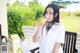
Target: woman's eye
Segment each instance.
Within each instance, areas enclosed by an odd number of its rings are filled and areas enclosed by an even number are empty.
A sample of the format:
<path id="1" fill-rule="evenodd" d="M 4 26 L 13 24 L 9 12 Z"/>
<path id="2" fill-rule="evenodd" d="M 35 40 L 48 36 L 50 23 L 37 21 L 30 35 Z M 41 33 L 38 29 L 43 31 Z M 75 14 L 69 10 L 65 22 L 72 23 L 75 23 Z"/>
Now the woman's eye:
<path id="1" fill-rule="evenodd" d="M 54 14 L 51 12 L 46 12 L 46 14 Z"/>
<path id="2" fill-rule="evenodd" d="M 54 13 L 49 13 L 52 14 Z"/>

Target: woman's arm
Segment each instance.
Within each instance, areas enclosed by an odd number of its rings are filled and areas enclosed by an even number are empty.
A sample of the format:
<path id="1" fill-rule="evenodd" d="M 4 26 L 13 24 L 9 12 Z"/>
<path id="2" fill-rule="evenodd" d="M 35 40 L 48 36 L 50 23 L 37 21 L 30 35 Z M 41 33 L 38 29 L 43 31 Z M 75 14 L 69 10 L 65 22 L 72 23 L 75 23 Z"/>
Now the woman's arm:
<path id="1" fill-rule="evenodd" d="M 57 42 L 56 42 L 54 47 L 52 53 L 58 53 L 59 51 L 59 49 L 61 45 L 61 43 Z"/>
<path id="2" fill-rule="evenodd" d="M 37 42 L 38 41 L 41 34 L 42 29 L 41 31 L 41 29 L 37 29 L 36 33 L 33 35 L 33 42 Z"/>
<path id="3" fill-rule="evenodd" d="M 63 25 L 61 24 L 60 23 L 58 30 L 59 28 L 58 33 L 58 35 L 56 41 L 53 51 L 53 53 L 58 53 L 59 51 L 59 47 L 60 49 L 61 44 L 64 44 L 65 34 L 65 30 Z"/>
<path id="4" fill-rule="evenodd" d="M 41 33 L 43 25 L 40 24 L 40 20 L 38 20 L 37 29 L 34 35 L 33 36 L 33 42 L 37 42 L 39 40 Z"/>

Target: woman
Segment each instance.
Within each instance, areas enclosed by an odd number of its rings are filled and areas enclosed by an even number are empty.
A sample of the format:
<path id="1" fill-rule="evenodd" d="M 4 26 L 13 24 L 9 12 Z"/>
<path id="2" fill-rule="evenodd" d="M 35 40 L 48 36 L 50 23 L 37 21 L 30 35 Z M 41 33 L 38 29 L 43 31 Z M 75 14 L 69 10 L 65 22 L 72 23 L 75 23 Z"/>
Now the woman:
<path id="1" fill-rule="evenodd" d="M 39 52 L 42 53 L 63 53 L 63 50 L 61 44 L 65 43 L 64 42 L 64 38 L 65 34 L 64 26 L 63 25 L 59 23 L 59 10 L 58 6 L 57 6 L 53 4 L 49 4 L 46 8 L 44 12 L 44 16 L 46 16 L 47 22 L 46 20 L 46 24 L 42 25 L 40 23 L 40 19 L 38 22 L 37 26 L 36 31 L 33 37 L 33 42 L 39 42 L 39 46 L 40 48 Z"/>

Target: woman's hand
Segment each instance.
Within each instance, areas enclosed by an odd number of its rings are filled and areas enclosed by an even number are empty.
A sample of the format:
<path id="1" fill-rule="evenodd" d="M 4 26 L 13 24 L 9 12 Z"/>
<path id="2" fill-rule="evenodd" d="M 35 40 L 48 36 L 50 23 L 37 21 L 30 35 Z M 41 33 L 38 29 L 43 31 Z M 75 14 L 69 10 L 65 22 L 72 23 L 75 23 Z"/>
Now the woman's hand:
<path id="1" fill-rule="evenodd" d="M 41 23 L 40 25 L 41 19 L 39 19 L 37 24 L 38 28 L 38 29 L 42 29 L 43 25 Z"/>
<path id="2" fill-rule="evenodd" d="M 47 19 L 48 18 L 40 18 L 38 21 L 38 27 L 41 29 L 42 28 L 45 23 L 46 25 Z"/>
<path id="3" fill-rule="evenodd" d="M 33 42 L 37 42 L 39 39 L 40 38 L 43 25 L 40 24 L 41 19 L 39 19 L 37 24 L 37 28 L 35 34 L 33 36 Z"/>

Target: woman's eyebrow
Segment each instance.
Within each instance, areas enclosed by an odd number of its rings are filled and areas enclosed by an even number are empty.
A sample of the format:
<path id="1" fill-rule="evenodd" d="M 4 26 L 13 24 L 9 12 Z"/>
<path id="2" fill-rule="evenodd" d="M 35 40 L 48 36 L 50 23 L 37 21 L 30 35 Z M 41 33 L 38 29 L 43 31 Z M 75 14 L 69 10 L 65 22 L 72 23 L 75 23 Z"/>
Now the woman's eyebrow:
<path id="1" fill-rule="evenodd" d="M 53 11 L 50 11 L 50 13 L 53 13 Z"/>

